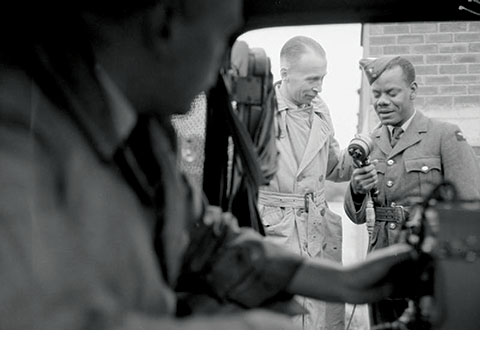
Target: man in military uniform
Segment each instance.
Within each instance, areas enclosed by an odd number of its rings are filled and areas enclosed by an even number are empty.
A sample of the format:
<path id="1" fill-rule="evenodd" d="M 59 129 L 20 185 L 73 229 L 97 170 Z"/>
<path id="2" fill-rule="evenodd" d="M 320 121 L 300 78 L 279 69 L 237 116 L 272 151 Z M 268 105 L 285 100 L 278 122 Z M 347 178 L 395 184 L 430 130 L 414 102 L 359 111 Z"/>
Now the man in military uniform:
<path id="1" fill-rule="evenodd" d="M 360 224 L 366 222 L 366 206 L 369 199 L 369 191 L 374 187 L 378 188 L 379 194 L 373 198 L 375 215 L 374 227 L 370 232 L 369 251 L 385 247 L 397 242 L 401 227 L 414 200 L 426 197 L 436 185 L 444 181 L 450 181 L 455 187 L 460 199 L 479 199 L 479 165 L 474 152 L 467 142 L 458 126 L 426 117 L 414 104 L 417 93 L 414 66 L 403 57 L 384 57 L 377 59 L 362 59 L 360 63 L 371 86 L 374 108 L 380 120 L 380 124 L 374 129 L 371 135 L 374 144 L 370 157 L 372 164 L 366 167 L 355 170 L 352 175 L 350 189 L 346 191 L 345 210 L 351 221 Z M 392 321 L 400 316 L 406 306 L 405 300 L 374 303 L 371 307 L 372 324 Z"/>

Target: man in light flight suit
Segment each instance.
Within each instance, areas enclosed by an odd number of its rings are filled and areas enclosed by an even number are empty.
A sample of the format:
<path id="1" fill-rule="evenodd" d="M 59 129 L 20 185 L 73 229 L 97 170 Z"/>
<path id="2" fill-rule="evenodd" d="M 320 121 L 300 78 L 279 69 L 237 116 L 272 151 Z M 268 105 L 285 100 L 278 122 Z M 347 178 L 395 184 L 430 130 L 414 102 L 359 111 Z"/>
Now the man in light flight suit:
<path id="1" fill-rule="evenodd" d="M 346 181 L 351 177 L 351 159 L 348 154 L 340 151 L 338 143 L 334 137 L 334 131 L 328 107 L 318 95 L 322 88 L 322 83 L 326 74 L 327 62 L 324 50 L 316 41 L 308 37 L 298 36 L 290 39 L 281 49 L 281 81 L 275 85 L 278 107 L 276 115 L 277 147 L 279 151 L 278 171 L 268 186 L 261 187 L 259 194 L 259 209 L 268 238 L 306 257 L 327 258 L 340 263 L 342 259 L 342 234 L 341 217 L 329 209 L 324 192 L 325 180 Z M 310 313 L 306 315 L 295 317 L 299 327 L 306 329 L 343 329 L 345 309 L 344 304 L 330 304 L 310 299 L 300 298 L 302 304 Z"/>

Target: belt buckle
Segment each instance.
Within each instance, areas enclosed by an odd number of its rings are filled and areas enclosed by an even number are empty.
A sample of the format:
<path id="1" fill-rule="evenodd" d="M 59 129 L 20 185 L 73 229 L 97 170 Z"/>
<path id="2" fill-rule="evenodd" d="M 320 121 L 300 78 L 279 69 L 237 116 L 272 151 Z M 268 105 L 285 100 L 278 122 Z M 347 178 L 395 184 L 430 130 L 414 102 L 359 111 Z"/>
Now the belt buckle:
<path id="1" fill-rule="evenodd" d="M 404 222 L 406 217 L 405 214 L 405 210 L 403 206 L 399 205 L 398 205 L 394 207 L 395 214 L 394 218 L 397 224 L 398 224 L 402 225 Z"/>
<path id="2" fill-rule="evenodd" d="M 314 197 L 314 193 L 312 192 L 308 192 L 304 195 L 304 199 L 305 211 L 307 214 L 309 211 L 309 205 L 308 196 L 311 196 L 312 203 L 313 202 L 315 201 Z"/>

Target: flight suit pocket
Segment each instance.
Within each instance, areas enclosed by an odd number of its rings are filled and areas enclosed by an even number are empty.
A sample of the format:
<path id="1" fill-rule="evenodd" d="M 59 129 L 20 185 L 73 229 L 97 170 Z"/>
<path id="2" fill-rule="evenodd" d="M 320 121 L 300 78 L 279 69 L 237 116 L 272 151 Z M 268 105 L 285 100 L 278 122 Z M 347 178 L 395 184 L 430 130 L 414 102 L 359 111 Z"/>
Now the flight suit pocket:
<path id="1" fill-rule="evenodd" d="M 284 216 L 284 208 L 278 207 L 264 206 L 262 209 L 261 214 L 262 222 L 265 228 L 266 227 L 275 226 L 281 222 Z"/>
<path id="2" fill-rule="evenodd" d="M 269 236 L 281 238 L 289 238 L 295 226 L 294 219 L 293 210 L 290 208 L 273 207 L 269 206 L 265 206 L 262 210 L 261 215 L 266 235 Z"/>
<path id="3" fill-rule="evenodd" d="M 323 245 L 322 245 L 324 256 L 325 257 L 334 261 L 338 262 L 342 261 L 342 217 L 330 209 L 331 208 L 326 207 L 325 215 L 324 217 L 326 221 L 326 227 L 324 233 Z"/>

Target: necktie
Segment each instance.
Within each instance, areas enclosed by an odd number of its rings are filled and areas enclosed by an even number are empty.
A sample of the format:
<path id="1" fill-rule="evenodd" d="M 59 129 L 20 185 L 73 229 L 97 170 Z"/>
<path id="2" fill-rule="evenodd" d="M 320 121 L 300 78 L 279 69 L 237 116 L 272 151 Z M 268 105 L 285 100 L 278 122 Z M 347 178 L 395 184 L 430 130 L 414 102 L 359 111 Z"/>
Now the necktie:
<path id="1" fill-rule="evenodd" d="M 394 127 L 393 132 L 392 130 L 391 143 L 392 148 L 396 145 L 399 140 L 402 133 L 404 132 L 402 128 L 400 127 Z"/>

